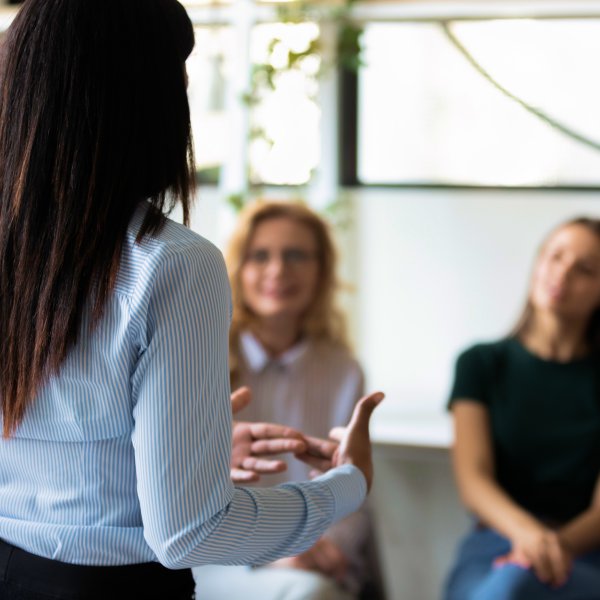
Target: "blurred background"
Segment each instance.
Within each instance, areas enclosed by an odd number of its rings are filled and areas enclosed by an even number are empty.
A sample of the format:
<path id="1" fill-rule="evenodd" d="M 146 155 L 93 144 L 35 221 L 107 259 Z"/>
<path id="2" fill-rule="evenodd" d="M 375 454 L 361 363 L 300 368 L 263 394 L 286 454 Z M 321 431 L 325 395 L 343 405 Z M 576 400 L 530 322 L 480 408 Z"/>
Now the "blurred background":
<path id="1" fill-rule="evenodd" d="M 385 390 L 388 399 L 376 413 L 372 434 L 378 442 L 378 477 L 373 501 L 378 514 L 382 576 L 389 599 L 428 600 L 435 598 L 457 536 L 464 526 L 447 463 L 452 430 L 444 408 L 457 352 L 474 342 L 494 339 L 510 331 L 524 301 L 530 267 L 539 242 L 560 220 L 582 214 L 600 217 L 600 3 L 596 0 L 431 0 L 306 2 L 216 1 L 183 1 L 196 27 L 196 48 L 187 63 L 199 188 L 191 227 L 223 248 L 241 205 L 255 198 L 301 199 L 329 217 L 337 236 L 345 285 L 341 300 L 348 313 L 355 350 L 366 371 L 368 388 Z M 0 30 L 6 30 L 18 7 L 7 5 L 0 10 Z"/>
<path id="2" fill-rule="evenodd" d="M 185 2 L 197 27 L 197 45 L 188 67 L 200 190 L 193 226 L 220 246 L 227 239 L 238 205 L 257 197 L 300 198 L 329 216 L 337 232 L 346 291 L 341 299 L 349 313 L 355 348 L 366 370 L 369 386 L 384 389 L 389 397 L 378 424 L 390 422 L 386 413 L 442 414 L 457 351 L 476 340 L 491 339 L 509 331 L 523 302 L 531 260 L 541 238 L 562 218 L 581 213 L 599 213 L 596 196 L 600 187 L 600 80 L 594 76 L 600 51 L 600 3 L 596 1 L 528 2 L 389 0 L 385 2 L 265 2 L 237 0 L 230 2 Z"/>

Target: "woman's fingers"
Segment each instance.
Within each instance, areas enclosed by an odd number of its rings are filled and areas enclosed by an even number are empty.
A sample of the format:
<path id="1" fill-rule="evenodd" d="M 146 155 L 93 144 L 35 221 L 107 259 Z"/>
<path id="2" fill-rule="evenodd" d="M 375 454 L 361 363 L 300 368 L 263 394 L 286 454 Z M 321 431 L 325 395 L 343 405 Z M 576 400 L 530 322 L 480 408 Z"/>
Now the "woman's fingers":
<path id="1" fill-rule="evenodd" d="M 553 536 L 547 545 L 547 553 L 550 570 L 550 583 L 556 586 L 561 586 L 565 584 L 568 578 L 570 567 L 570 561 L 566 555 L 559 541 L 557 536 Z"/>
<path id="2" fill-rule="evenodd" d="M 369 424 L 371 416 L 374 410 L 384 398 L 384 394 L 379 391 L 362 398 L 356 406 L 339 448 L 339 452 L 335 464 L 352 464 L 362 471 L 366 480 L 368 490 L 371 486 L 373 473 L 371 455 L 371 446 L 369 434 Z"/>
<path id="3" fill-rule="evenodd" d="M 251 390 L 247 387 L 242 387 L 232 392 L 230 397 L 231 401 L 232 413 L 235 414 L 240 411 L 248 405 L 251 401 Z"/>
<path id="4" fill-rule="evenodd" d="M 370 443 L 369 436 L 369 421 L 373 411 L 383 398 L 383 394 L 379 392 L 364 397 L 357 403 L 349 425 L 345 428 L 336 428 L 330 432 L 330 440 L 304 436 L 299 432 L 289 427 L 272 423 L 235 422 L 233 456 L 235 467 L 232 471 L 232 479 L 237 482 L 255 481 L 262 474 L 277 473 L 287 469 L 285 462 L 278 460 L 267 460 L 259 457 L 288 453 L 292 453 L 299 459 L 311 466 L 313 472 L 325 472 L 334 465 L 347 463 L 354 464 L 364 472 L 369 488 L 372 476 Z M 247 406 L 251 399 L 251 393 L 248 387 L 242 387 L 231 394 L 232 411 L 235 413 Z M 339 440 L 343 440 L 345 454 L 341 457 Z"/>
<path id="5" fill-rule="evenodd" d="M 545 553 L 539 553 L 532 562 L 535 573 L 539 580 L 544 583 L 550 583 L 552 576 L 552 571 L 550 563 L 548 558 Z"/>
<path id="6" fill-rule="evenodd" d="M 283 472 L 287 469 L 286 462 L 279 460 L 272 460 L 260 459 L 252 457 L 248 457 L 243 460 L 241 466 L 230 469 L 230 476 L 233 482 L 237 484 L 242 484 L 256 482 L 260 480 L 260 475 L 265 475 Z"/>
<path id="7" fill-rule="evenodd" d="M 327 471 L 332 468 L 332 462 L 330 459 L 326 459 L 313 456 L 307 453 L 300 454 L 297 453 L 295 457 L 313 468 L 313 470 L 317 470 L 321 474 Z"/>
<path id="8" fill-rule="evenodd" d="M 308 445 L 302 433 L 292 428 L 274 423 L 248 423 L 249 430 L 253 440 L 252 447 L 252 452 L 258 454 L 270 454 L 282 452 L 305 452 Z"/>
<path id="9" fill-rule="evenodd" d="M 245 470 L 252 471 L 258 474 L 270 474 L 284 472 L 287 468 L 287 464 L 281 460 L 271 460 L 253 457 L 246 457 L 240 466 Z"/>
<path id="10" fill-rule="evenodd" d="M 334 441 L 338 443 L 341 442 L 346 432 L 347 428 L 345 427 L 338 426 L 330 430 L 329 434 L 329 438 Z"/>
<path id="11" fill-rule="evenodd" d="M 533 564 L 533 568 L 537 576 L 542 582 L 555 586 L 562 586 L 567 580 L 570 567 L 570 561 L 563 549 L 557 534 L 553 531 L 549 531 L 540 539 L 535 550 L 534 554 L 530 557 Z"/>
<path id="12" fill-rule="evenodd" d="M 310 466 L 316 471 L 325 472 L 332 468 L 332 461 L 333 461 L 339 446 L 337 442 L 320 438 L 305 436 L 307 447 L 306 451 L 301 453 L 296 453 L 296 458 L 304 462 Z"/>
<path id="13" fill-rule="evenodd" d="M 348 427 L 364 436 L 369 437 L 369 425 L 371 416 L 373 412 L 383 399 L 385 395 L 381 392 L 375 392 L 364 397 L 357 403 Z"/>
<path id="14" fill-rule="evenodd" d="M 314 437 L 306 436 L 305 440 L 307 444 L 307 453 L 314 457 L 324 459 L 332 459 L 339 446 L 339 442 Z"/>
<path id="15" fill-rule="evenodd" d="M 305 452 L 306 448 L 306 445 L 304 441 L 295 439 L 266 439 L 252 442 L 250 450 L 252 454 L 258 456 L 263 456 L 287 453 L 291 453 L 296 454 Z"/>
<path id="16" fill-rule="evenodd" d="M 260 478 L 258 474 L 252 471 L 247 471 L 243 469 L 237 468 L 230 468 L 230 474 L 231 480 L 235 483 L 246 483 L 255 482 L 259 480 Z"/>
<path id="17" fill-rule="evenodd" d="M 525 569 L 529 569 L 532 567 L 532 563 L 527 559 L 523 553 L 516 550 L 511 550 L 510 552 L 504 555 L 500 556 L 495 559 L 493 563 L 495 567 L 500 567 L 506 564 L 511 564 L 519 566 Z"/>

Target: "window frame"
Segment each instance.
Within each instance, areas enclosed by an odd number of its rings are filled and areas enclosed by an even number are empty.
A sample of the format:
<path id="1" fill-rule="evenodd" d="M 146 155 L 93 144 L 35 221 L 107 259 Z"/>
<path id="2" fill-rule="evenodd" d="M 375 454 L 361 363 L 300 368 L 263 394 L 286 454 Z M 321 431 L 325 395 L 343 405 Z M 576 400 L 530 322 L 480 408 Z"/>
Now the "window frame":
<path id="1" fill-rule="evenodd" d="M 451 5 L 441 2 L 424 2 L 390 3 L 386 5 L 359 4 L 353 12 L 356 22 L 363 25 L 376 22 L 413 23 L 431 23 L 472 21 L 533 19 L 538 20 L 600 19 L 600 4 L 584 0 L 570 2 L 566 1 L 529 0 L 525 2 L 488 2 L 480 1 L 456 2 Z M 591 192 L 600 192 L 600 185 L 580 184 L 558 185 L 495 185 L 459 184 L 434 181 L 404 181 L 380 183 L 359 181 L 358 172 L 358 97 L 359 75 L 341 72 L 340 125 L 341 164 L 338 169 L 341 186 L 358 189 L 410 189 L 443 190 L 537 191 L 566 192 L 574 191 Z"/>
<path id="2" fill-rule="evenodd" d="M 441 0 L 389 0 L 377 2 L 367 0 L 354 4 L 350 17 L 358 25 L 374 22 L 426 22 L 512 19 L 600 19 L 600 4 L 594 0 L 476 0 L 453 2 Z M 329 140 L 324 169 L 331 169 L 335 176 L 329 179 L 325 195 L 332 193 L 332 186 L 353 188 L 394 189 L 555 191 L 560 192 L 569 191 L 600 192 L 600 185 L 503 186 L 475 185 L 462 185 L 440 182 L 363 183 L 358 178 L 358 74 L 340 68 L 328 84 L 326 101 L 329 114 L 337 107 L 337 119 L 329 119 L 329 131 L 321 134 Z M 184 0 L 183 4 L 195 26 L 227 25 L 235 28 L 243 36 L 247 36 L 256 23 L 277 21 L 276 2 L 257 2 L 253 0 L 233 0 L 227 4 Z M 235 133 L 236 147 L 220 170 L 219 183 L 205 182 L 201 172 L 197 170 L 197 181 L 203 185 L 217 186 L 224 195 L 243 193 L 253 189 L 261 189 L 266 185 L 251 185 L 245 176 L 247 161 L 248 107 L 238 102 L 235 89 L 230 91 L 229 110 L 234 110 L 241 125 Z M 6 30 L 19 9 L 18 5 L 0 5 L 0 34 Z M 238 86 L 249 77 L 251 67 L 249 60 L 239 67 L 247 72 L 238 72 Z M 293 189 L 299 186 L 266 184 L 269 189 Z M 337 140 L 337 149 L 331 150 L 331 139 Z M 240 106 L 232 109 L 232 97 Z"/>

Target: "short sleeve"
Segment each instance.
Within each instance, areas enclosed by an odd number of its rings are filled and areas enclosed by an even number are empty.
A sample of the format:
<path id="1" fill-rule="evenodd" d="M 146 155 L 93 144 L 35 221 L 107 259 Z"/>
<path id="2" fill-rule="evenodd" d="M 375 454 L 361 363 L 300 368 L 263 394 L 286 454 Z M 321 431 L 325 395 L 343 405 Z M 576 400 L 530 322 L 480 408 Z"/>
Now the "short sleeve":
<path id="1" fill-rule="evenodd" d="M 481 345 L 476 345 L 462 352 L 455 363 L 454 379 L 447 406 L 450 410 L 456 401 L 472 401 L 488 405 L 488 394 L 490 378 L 491 375 L 489 362 L 486 358 L 485 346 Z"/>

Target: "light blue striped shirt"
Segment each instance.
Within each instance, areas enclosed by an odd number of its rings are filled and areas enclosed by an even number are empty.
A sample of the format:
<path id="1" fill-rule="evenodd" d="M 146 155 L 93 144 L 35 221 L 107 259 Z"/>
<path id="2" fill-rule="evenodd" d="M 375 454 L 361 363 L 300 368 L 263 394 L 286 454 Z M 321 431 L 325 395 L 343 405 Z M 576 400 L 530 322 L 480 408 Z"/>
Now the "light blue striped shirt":
<path id="1" fill-rule="evenodd" d="M 229 479 L 231 416 L 227 350 L 231 300 L 224 263 L 220 252 L 206 240 L 170 220 L 158 235 L 135 244 L 135 237 L 147 208 L 140 206 L 128 231 L 117 283 L 98 326 L 90 334 L 86 317 L 80 338 L 62 366 L 61 372 L 42 388 L 13 438 L 0 441 L 0 538 L 37 555 L 75 564 L 116 565 L 158 560 L 171 569 L 209 563 L 258 564 L 304 551 L 334 522 L 356 510 L 363 502 L 367 489 L 363 475 L 353 466 L 340 467 L 313 481 L 267 489 L 234 488 Z"/>

